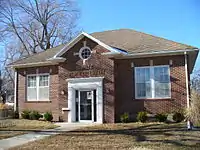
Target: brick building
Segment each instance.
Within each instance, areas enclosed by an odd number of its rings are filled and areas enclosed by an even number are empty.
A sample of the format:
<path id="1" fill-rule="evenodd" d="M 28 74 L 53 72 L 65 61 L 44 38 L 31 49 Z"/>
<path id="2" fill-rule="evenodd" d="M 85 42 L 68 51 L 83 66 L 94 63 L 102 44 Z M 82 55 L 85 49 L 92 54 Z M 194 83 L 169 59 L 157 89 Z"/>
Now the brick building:
<path id="1" fill-rule="evenodd" d="M 133 120 L 136 113 L 144 110 L 152 114 L 164 112 L 169 113 L 176 110 L 186 108 L 189 104 L 189 77 L 192 72 L 198 53 L 198 48 L 179 43 L 158 37 L 128 29 L 116 30 L 92 33 L 93 34 L 82 33 L 66 44 L 55 47 L 48 50 L 17 61 L 8 66 L 15 68 L 15 107 L 20 112 L 26 109 L 35 110 L 45 113 L 47 111 L 51 111 L 55 121 L 63 120 L 69 122 L 82 122 L 82 121 L 103 123 L 107 122 L 111 123 L 118 122 L 122 113 L 127 112 Z"/>

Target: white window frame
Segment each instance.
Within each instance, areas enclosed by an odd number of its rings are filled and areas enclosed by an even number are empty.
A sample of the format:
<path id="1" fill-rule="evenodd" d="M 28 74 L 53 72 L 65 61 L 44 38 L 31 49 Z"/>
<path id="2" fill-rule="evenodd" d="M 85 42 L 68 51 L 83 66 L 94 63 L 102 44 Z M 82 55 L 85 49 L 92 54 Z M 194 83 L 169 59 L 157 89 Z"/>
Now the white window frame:
<path id="1" fill-rule="evenodd" d="M 135 90 L 135 99 L 170 99 L 171 97 L 171 85 L 170 70 L 170 66 L 168 65 L 159 65 L 155 66 L 148 66 L 134 67 L 134 80 L 135 84 L 134 82 L 135 88 L 134 86 Z M 169 97 L 155 97 L 155 84 L 154 75 L 154 71 L 153 71 L 156 67 L 160 68 L 161 67 L 168 67 L 169 81 Z M 137 85 L 136 76 L 136 70 L 139 68 L 150 68 L 150 75 L 151 89 L 152 89 L 151 91 L 152 97 L 138 97 L 137 94 L 137 88 L 136 83 Z"/>
<path id="2" fill-rule="evenodd" d="M 39 97 L 39 87 L 40 89 L 39 82 L 40 76 L 48 75 L 48 81 L 49 93 L 50 95 L 50 74 L 48 73 L 42 73 L 38 74 L 28 74 L 26 78 L 26 87 L 27 91 L 29 87 L 28 86 L 28 77 L 35 76 L 36 78 L 36 95 L 37 93 L 36 98 L 35 100 L 31 99 L 28 99 L 28 95 L 27 94 L 29 93 L 26 92 L 26 97 L 27 101 L 31 101 L 29 102 L 34 101 L 49 101 L 49 97 L 46 99 L 40 100 Z M 40 86 L 43 87 L 48 87 L 46 86 Z"/>

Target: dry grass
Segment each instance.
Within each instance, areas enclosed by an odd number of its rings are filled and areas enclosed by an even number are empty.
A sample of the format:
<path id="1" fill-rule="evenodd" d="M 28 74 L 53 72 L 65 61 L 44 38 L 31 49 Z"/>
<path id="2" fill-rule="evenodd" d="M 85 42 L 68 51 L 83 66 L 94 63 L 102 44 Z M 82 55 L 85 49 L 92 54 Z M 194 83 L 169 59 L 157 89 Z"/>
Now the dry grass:
<path id="1" fill-rule="evenodd" d="M 119 150 L 128 149 L 134 149 L 138 150 L 155 149 L 163 150 L 168 149 L 172 150 L 175 149 L 182 149 L 180 150 L 189 149 L 200 149 L 200 131 L 187 131 L 184 124 L 173 124 L 149 123 L 142 124 L 140 123 L 130 123 L 128 124 L 107 124 L 90 127 L 74 131 L 68 132 L 64 132 L 63 134 L 52 136 L 43 140 L 37 141 L 23 145 L 19 147 L 14 148 L 11 150 L 38 150 L 42 149 L 45 150 L 68 149 L 75 149 L 73 150 L 82 149 L 114 149 L 121 149 Z"/>
<path id="2" fill-rule="evenodd" d="M 0 140 L 3 139 L 4 139 L 16 136 L 24 134 L 26 132 L 14 131 L 2 131 L 4 132 L 0 131 Z"/>
<path id="3" fill-rule="evenodd" d="M 51 129 L 57 127 L 57 126 L 52 123 L 43 121 L 32 120 L 16 119 L 8 119 L 4 120 L 0 120 L 0 139 L 8 138 L 11 137 L 27 133 L 27 132 L 32 131 L 46 129 Z"/>
<path id="4" fill-rule="evenodd" d="M 57 127 L 56 125 L 50 122 L 34 120 L 18 119 L 8 119 L 4 120 L 0 120 L 0 130 L 23 130 L 21 131 L 33 130 L 50 129 Z"/>

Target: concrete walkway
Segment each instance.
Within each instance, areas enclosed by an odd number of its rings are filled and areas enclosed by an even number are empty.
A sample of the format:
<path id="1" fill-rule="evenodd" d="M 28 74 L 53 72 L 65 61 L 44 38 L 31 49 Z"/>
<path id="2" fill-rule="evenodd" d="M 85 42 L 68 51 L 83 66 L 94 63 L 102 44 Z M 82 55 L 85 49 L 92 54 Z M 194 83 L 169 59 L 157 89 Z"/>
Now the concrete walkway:
<path id="1" fill-rule="evenodd" d="M 0 150 L 4 150 L 17 146 L 31 142 L 37 140 L 44 139 L 44 138 L 49 136 L 58 134 L 63 131 L 70 131 L 78 129 L 83 127 L 95 125 L 91 123 L 55 123 L 55 124 L 60 126 L 60 127 L 53 129 L 45 130 L 41 130 L 41 132 L 31 132 L 26 134 L 13 137 L 5 139 L 0 140 Z"/>

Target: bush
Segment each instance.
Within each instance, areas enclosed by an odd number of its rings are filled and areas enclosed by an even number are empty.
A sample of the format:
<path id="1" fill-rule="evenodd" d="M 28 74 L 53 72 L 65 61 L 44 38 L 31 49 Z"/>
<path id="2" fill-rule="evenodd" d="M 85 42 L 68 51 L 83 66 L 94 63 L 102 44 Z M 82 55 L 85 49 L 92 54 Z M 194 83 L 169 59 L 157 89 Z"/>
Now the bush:
<path id="1" fill-rule="evenodd" d="M 185 118 L 183 113 L 181 112 L 175 112 L 173 115 L 173 120 L 177 123 L 183 121 Z"/>
<path id="2" fill-rule="evenodd" d="M 0 109 L 8 109 L 10 107 L 6 104 L 0 103 Z"/>
<path id="3" fill-rule="evenodd" d="M 30 116 L 29 114 L 32 112 L 29 110 L 24 110 L 23 112 L 22 110 L 21 117 L 24 119 L 30 119 L 29 115 Z"/>
<path id="4" fill-rule="evenodd" d="M 165 114 L 161 114 L 163 113 L 159 114 L 156 114 L 155 117 L 157 121 L 161 122 L 165 122 L 167 120 L 167 116 L 169 115 Z"/>
<path id="5" fill-rule="evenodd" d="M 186 119 L 192 121 L 192 123 L 194 123 L 196 125 L 200 124 L 200 94 L 193 90 L 191 91 L 190 106 L 190 107 L 186 109 Z"/>
<path id="6" fill-rule="evenodd" d="M 121 115 L 120 118 L 120 119 L 122 123 L 126 123 L 129 122 L 129 114 L 127 113 L 125 113 Z"/>
<path id="7" fill-rule="evenodd" d="M 44 117 L 37 111 L 33 111 L 29 113 L 29 119 L 34 120 L 39 120 L 39 118 Z"/>
<path id="8" fill-rule="evenodd" d="M 52 113 L 48 112 L 47 111 L 44 115 L 44 119 L 47 121 L 52 121 L 53 120 L 53 116 Z"/>
<path id="9" fill-rule="evenodd" d="M 147 120 L 147 112 L 139 112 L 137 115 L 137 120 L 141 122 L 146 122 Z"/>

